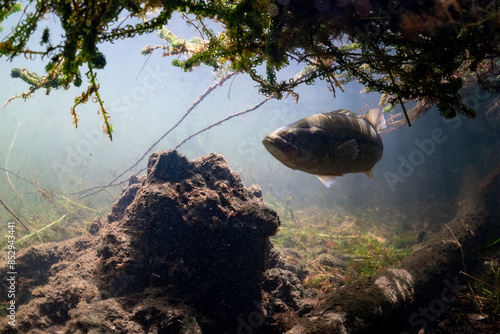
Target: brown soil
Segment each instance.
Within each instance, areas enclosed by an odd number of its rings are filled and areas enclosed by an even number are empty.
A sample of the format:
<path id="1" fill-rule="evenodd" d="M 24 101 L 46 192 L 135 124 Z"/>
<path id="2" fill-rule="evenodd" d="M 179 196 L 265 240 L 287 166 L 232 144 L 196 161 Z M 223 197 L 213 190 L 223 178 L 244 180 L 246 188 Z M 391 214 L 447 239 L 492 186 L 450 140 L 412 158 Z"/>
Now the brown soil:
<path id="1" fill-rule="evenodd" d="M 397 267 L 388 268 L 376 276 L 346 285 L 318 300 L 314 289 L 306 289 L 303 284 L 309 274 L 300 256 L 292 250 L 274 250 L 268 238 L 277 232 L 280 222 L 276 213 L 264 205 L 258 186 L 244 187 L 239 176 L 230 170 L 223 156 L 213 154 L 191 161 L 173 150 L 153 153 L 149 159 L 147 177 L 130 177 L 130 182 L 106 219 L 96 218 L 85 236 L 57 243 L 48 243 L 26 249 L 17 254 L 16 299 L 15 327 L 9 324 L 9 317 L 0 317 L 0 333 L 270 333 L 444 333 L 439 326 L 444 326 L 452 333 L 461 333 L 450 312 L 464 306 L 463 279 L 458 272 L 478 262 L 477 248 L 486 232 L 493 233 L 489 225 L 498 215 L 500 182 L 498 176 L 480 193 L 473 171 L 464 181 L 457 202 L 457 213 L 442 230 L 423 242 L 417 250 Z M 497 332 L 496 317 L 490 316 L 481 329 Z M 4 280 L 0 287 L 0 297 L 6 306 L 9 285 Z M 481 322 L 472 316 L 468 324 Z M 472 314 L 468 308 L 464 314 Z"/>
<path id="2" fill-rule="evenodd" d="M 281 302 L 278 297 L 288 296 L 286 292 L 277 297 L 276 283 L 283 281 L 281 269 L 275 267 L 273 273 L 266 272 L 266 255 L 277 267 L 283 262 L 278 253 L 270 250 L 269 236 L 275 233 L 280 223 L 277 214 L 263 205 L 257 185 L 246 190 L 237 174 L 231 171 L 222 156 L 214 154 L 192 161 L 174 151 L 154 153 L 149 160 L 147 177 L 133 177 L 107 219 L 95 218 L 86 236 L 57 243 L 48 243 L 21 251 L 17 257 L 15 326 L 8 324 L 9 317 L 1 317 L 0 333 L 206 333 L 237 332 L 240 327 L 266 327 L 272 332 L 277 323 L 266 311 L 264 305 L 269 309 L 280 303 L 284 309 L 298 308 L 297 303 Z M 263 303 L 262 284 L 265 275 L 268 279 L 269 291 Z M 300 281 L 291 271 L 288 278 L 295 279 L 302 299 Z M 6 299 L 8 285 L 2 283 L 0 295 Z M 264 326 L 264 317 L 269 318 Z"/>

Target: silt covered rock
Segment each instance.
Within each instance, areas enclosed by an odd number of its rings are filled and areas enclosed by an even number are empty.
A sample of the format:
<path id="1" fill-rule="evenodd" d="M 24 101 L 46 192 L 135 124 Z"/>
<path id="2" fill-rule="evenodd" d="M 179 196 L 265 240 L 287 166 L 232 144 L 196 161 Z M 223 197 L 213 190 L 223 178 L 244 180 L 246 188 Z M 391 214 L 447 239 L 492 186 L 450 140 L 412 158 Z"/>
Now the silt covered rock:
<path id="1" fill-rule="evenodd" d="M 231 170 L 223 156 L 213 154 L 194 160 L 189 160 L 175 151 L 164 151 L 151 154 L 146 177 L 133 176 L 107 219 L 96 218 L 85 236 L 58 243 L 48 243 L 26 249 L 18 254 L 18 290 L 20 294 L 18 301 L 15 327 L 8 325 L 6 317 L 0 320 L 0 333 L 37 333 L 41 332 L 80 333 L 213 333 L 236 332 L 242 318 L 262 312 L 262 283 L 266 257 L 270 247 L 269 236 L 275 234 L 280 223 L 276 213 L 266 207 L 255 189 L 249 191 L 243 185 L 239 176 Z M 6 285 L 1 285 L 0 296 L 6 296 Z M 35 274 L 41 269 L 44 274 Z"/>
<path id="2" fill-rule="evenodd" d="M 247 307 L 253 307 L 252 301 L 260 299 L 260 287 L 265 261 L 265 252 L 268 246 L 268 237 L 276 232 L 279 222 L 276 213 L 266 207 L 261 200 L 249 192 L 243 185 L 239 176 L 230 170 L 224 157 L 214 154 L 192 161 L 174 151 L 153 153 L 148 163 L 148 174 L 145 185 L 136 194 L 117 230 L 109 229 L 103 234 L 99 252 L 100 264 L 101 289 L 111 295 L 119 295 L 129 291 L 140 291 L 147 287 L 169 287 L 169 293 L 174 297 L 190 302 L 202 311 L 218 309 L 222 313 L 245 313 Z"/>

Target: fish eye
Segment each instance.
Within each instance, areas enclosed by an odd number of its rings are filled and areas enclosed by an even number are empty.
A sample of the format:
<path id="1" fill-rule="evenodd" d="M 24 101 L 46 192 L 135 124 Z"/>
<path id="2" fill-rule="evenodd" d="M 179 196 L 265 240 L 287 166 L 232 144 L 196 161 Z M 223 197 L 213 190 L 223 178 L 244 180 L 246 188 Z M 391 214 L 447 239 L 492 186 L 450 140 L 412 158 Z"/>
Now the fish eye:
<path id="1" fill-rule="evenodd" d="M 296 134 L 292 132 L 288 132 L 286 135 L 286 139 L 290 141 L 294 141 L 297 137 L 297 135 Z"/>

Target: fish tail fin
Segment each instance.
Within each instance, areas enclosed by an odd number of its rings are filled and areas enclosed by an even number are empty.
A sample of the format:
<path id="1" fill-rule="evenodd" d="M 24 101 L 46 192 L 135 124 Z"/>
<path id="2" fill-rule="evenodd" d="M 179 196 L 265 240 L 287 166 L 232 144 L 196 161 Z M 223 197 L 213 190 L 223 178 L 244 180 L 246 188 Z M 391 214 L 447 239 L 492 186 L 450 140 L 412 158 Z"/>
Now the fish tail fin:
<path id="1" fill-rule="evenodd" d="M 369 122 L 376 128 L 377 132 L 380 132 L 386 128 L 386 124 L 385 119 L 382 113 L 376 108 L 372 109 L 371 109 L 362 116 L 365 119 Z"/>

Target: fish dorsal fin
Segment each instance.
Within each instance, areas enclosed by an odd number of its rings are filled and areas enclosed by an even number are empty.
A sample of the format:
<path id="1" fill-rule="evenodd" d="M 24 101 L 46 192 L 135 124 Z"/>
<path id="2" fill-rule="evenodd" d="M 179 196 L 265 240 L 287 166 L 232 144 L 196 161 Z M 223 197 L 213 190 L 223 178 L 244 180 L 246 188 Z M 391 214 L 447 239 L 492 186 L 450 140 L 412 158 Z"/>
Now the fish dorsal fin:
<path id="1" fill-rule="evenodd" d="M 373 125 L 377 131 L 378 132 L 380 132 L 386 128 L 386 124 L 385 119 L 382 113 L 376 108 L 374 108 L 365 113 L 362 117 Z"/>
<path id="2" fill-rule="evenodd" d="M 370 178 L 371 179 L 372 179 L 373 173 L 372 169 L 370 169 L 363 172 Z"/>
<path id="3" fill-rule="evenodd" d="M 322 183 L 328 188 L 330 188 L 335 182 L 335 176 L 331 175 L 317 175 L 317 176 Z"/>
<path id="4" fill-rule="evenodd" d="M 337 147 L 334 154 L 338 157 L 356 159 L 358 155 L 359 151 L 358 143 L 357 143 L 356 139 L 352 139 L 346 141 Z"/>
<path id="5" fill-rule="evenodd" d="M 331 112 L 329 113 L 332 114 L 340 114 L 348 116 L 352 116 L 356 117 L 357 115 L 351 111 L 346 109 L 338 109 Z"/>

